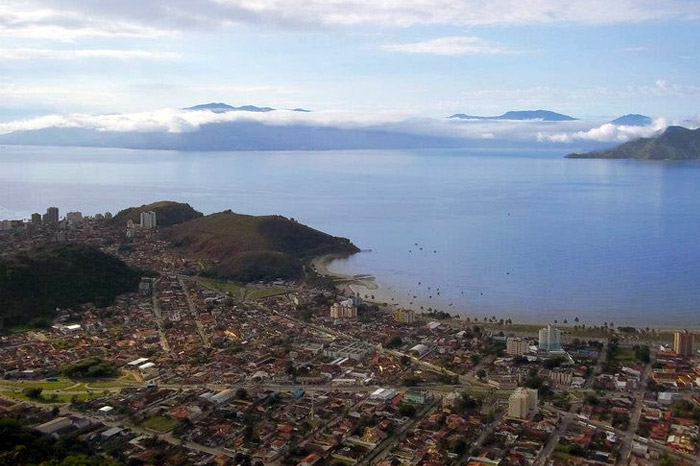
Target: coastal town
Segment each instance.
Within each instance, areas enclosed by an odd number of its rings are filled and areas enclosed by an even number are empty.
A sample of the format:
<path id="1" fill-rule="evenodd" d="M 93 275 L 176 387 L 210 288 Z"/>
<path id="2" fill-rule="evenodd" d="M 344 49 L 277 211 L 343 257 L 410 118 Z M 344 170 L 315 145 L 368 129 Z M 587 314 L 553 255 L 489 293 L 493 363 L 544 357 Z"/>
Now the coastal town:
<path id="1" fill-rule="evenodd" d="M 55 206 L 29 220 L 0 222 L 0 257 L 44 243 L 80 243 L 99 249 L 144 272 L 136 290 L 119 296 L 106 306 L 88 303 L 75 308 L 58 308 L 52 321 L 20 328 L 4 328 L 0 338 L 0 415 L 48 437 L 84 441 L 94 452 L 124 464 L 203 465 L 461 465 L 478 466 L 641 465 L 699 465 L 700 361 L 692 331 L 627 327 L 579 321 L 530 325 L 494 316 L 460 316 L 437 310 L 422 311 L 386 305 L 316 272 L 311 280 L 279 280 L 239 283 L 200 275 L 201 261 L 185 255 L 160 235 L 157 212 L 140 212 L 139 221 L 115 225 L 109 212 L 91 217 L 73 211 L 62 217 Z"/>

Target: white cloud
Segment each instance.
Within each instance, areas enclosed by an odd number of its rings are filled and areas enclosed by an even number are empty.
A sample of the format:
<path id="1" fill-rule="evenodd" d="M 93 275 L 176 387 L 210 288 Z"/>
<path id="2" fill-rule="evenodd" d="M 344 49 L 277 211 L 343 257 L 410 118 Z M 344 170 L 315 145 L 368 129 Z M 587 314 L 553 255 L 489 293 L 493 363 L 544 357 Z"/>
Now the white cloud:
<path id="1" fill-rule="evenodd" d="M 556 132 L 572 133 L 587 130 L 591 123 L 576 121 L 555 123 L 535 121 L 468 121 L 419 117 L 403 112 L 362 113 L 331 111 L 304 113 L 282 110 L 264 113 L 246 112 L 215 113 L 210 111 L 190 111 L 179 109 L 161 109 L 150 112 L 99 115 L 85 114 L 53 115 L 29 119 L 0 123 L 0 134 L 23 130 L 33 130 L 52 127 L 63 128 L 83 128 L 105 131 L 169 132 L 176 133 L 195 131 L 204 124 L 241 121 L 256 122 L 268 125 L 301 125 L 334 127 L 346 129 L 373 129 L 427 135 L 457 137 L 473 139 L 493 139 L 535 141 L 540 134 L 554 136 Z"/>
<path id="2" fill-rule="evenodd" d="M 388 44 L 383 46 L 384 50 L 392 52 L 398 52 L 414 54 L 428 54 L 448 56 L 465 55 L 500 54 L 514 53 L 501 46 L 491 44 L 478 37 L 468 36 L 450 36 L 430 40 L 417 42 L 396 44 Z"/>
<path id="3" fill-rule="evenodd" d="M 80 37 L 117 35 L 128 36 L 148 36 L 192 29 L 209 30 L 237 23 L 293 28 L 371 25 L 386 27 L 406 27 L 416 25 L 453 25 L 457 26 L 550 24 L 555 23 L 596 25 L 601 24 L 634 23 L 674 19 L 695 20 L 700 19 L 700 0 L 666 0 L 662 1 L 642 0 L 542 0 L 536 1 L 502 0 L 271 0 L 95 0 L 87 2 L 83 0 L 6 0 L 0 8 L 0 35 L 16 37 L 37 37 L 69 40 Z"/>
<path id="4" fill-rule="evenodd" d="M 18 49 L 0 49 L 0 60 L 72 60 L 96 58 L 99 59 L 108 59 L 127 60 L 134 59 L 157 60 L 175 60 L 179 58 L 179 54 L 172 52 L 157 52 L 141 50 L 99 49 L 87 49 L 71 50 L 49 49 L 22 48 Z"/>
<path id="5" fill-rule="evenodd" d="M 609 142 L 620 143 L 641 137 L 649 137 L 662 131 L 671 124 L 681 124 L 687 127 L 697 127 L 700 123 L 700 115 L 681 122 L 670 122 L 663 118 L 655 119 L 651 125 L 641 127 L 594 123 L 583 121 L 549 122 L 537 121 L 495 121 L 491 120 L 469 121 L 452 119 L 419 117 L 404 112 L 362 113 L 330 111 L 307 113 L 279 110 L 265 113 L 245 112 L 215 113 L 207 110 L 193 111 L 169 108 L 146 112 L 98 115 L 77 113 L 65 115 L 49 115 L 41 117 L 0 123 L 0 134 L 24 130 L 36 130 L 46 128 L 83 128 L 101 131 L 128 132 L 158 132 L 179 133 L 195 131 L 205 124 L 232 122 L 255 122 L 274 126 L 297 125 L 333 127 L 347 129 L 371 129 L 425 135 L 494 140 L 551 143 Z"/>
<path id="6" fill-rule="evenodd" d="M 640 86 L 635 89 L 640 94 L 647 96 L 662 97 L 675 96 L 700 95 L 700 86 L 696 85 L 686 85 L 675 83 L 671 83 L 663 79 L 659 79 L 651 86 Z"/>
<path id="7" fill-rule="evenodd" d="M 660 118 L 653 121 L 652 124 L 645 126 L 636 126 L 616 125 L 611 123 L 607 123 L 590 129 L 573 132 L 563 132 L 551 134 L 547 134 L 543 132 L 537 133 L 537 141 L 543 141 L 565 143 L 580 141 L 614 142 L 621 143 L 634 139 L 652 136 L 661 132 L 669 126 L 669 122 L 665 118 Z"/>

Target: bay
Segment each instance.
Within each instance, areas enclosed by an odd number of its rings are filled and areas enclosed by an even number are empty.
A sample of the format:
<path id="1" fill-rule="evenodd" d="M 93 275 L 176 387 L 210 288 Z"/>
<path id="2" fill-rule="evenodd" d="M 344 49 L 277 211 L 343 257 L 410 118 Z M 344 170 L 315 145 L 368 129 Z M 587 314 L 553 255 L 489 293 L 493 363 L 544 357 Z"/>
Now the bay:
<path id="1" fill-rule="evenodd" d="M 332 270 L 349 274 L 374 274 L 379 285 L 375 298 L 419 309 L 431 307 L 470 316 L 495 316 L 521 322 L 572 322 L 577 316 L 582 323 L 672 327 L 700 326 L 700 163 L 649 162 L 612 160 L 571 160 L 563 158 L 565 151 L 467 150 L 210 153 L 9 146 L 0 148 L 0 218 L 26 218 L 51 206 L 93 214 L 166 199 L 187 202 L 206 214 L 226 209 L 255 215 L 281 214 L 335 235 L 347 237 L 367 251 L 330 265 Z"/>

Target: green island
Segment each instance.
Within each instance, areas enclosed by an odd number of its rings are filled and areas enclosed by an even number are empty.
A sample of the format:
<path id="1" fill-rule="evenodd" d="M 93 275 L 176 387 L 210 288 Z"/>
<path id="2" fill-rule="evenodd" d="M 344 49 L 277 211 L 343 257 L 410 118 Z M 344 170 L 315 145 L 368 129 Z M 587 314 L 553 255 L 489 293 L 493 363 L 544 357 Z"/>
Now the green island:
<path id="1" fill-rule="evenodd" d="M 662 134 L 652 137 L 635 139 L 607 150 L 596 151 L 585 153 L 573 153 L 566 156 L 569 158 L 587 158 L 620 159 L 661 160 L 695 160 L 700 159 L 700 129 L 693 130 L 678 126 L 669 126 Z"/>

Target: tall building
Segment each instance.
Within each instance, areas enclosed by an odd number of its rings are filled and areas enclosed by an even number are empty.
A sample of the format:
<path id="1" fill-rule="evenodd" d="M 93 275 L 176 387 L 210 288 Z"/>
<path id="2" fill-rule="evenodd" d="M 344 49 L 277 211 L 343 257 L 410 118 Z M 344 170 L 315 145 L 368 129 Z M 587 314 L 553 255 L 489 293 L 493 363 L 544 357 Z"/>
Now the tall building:
<path id="1" fill-rule="evenodd" d="M 397 309 L 393 314 L 395 321 L 402 323 L 415 323 L 415 311 L 408 309 Z"/>
<path id="2" fill-rule="evenodd" d="M 550 325 L 546 327 L 539 330 L 539 350 L 548 351 L 561 351 L 561 334 L 560 330 Z"/>
<path id="3" fill-rule="evenodd" d="M 529 352 L 530 346 L 527 340 L 517 337 L 509 337 L 506 342 L 506 353 L 510 355 L 522 355 Z"/>
<path id="4" fill-rule="evenodd" d="M 510 395 L 508 403 L 508 417 L 523 419 L 527 417 L 529 411 L 537 407 L 538 399 L 537 390 L 527 388 L 519 387 Z"/>
<path id="5" fill-rule="evenodd" d="M 330 317 L 335 319 L 348 318 L 357 318 L 357 307 L 355 307 L 352 299 L 348 299 L 338 303 L 334 303 L 330 308 Z"/>
<path id="6" fill-rule="evenodd" d="M 156 228 L 157 223 L 156 218 L 156 212 L 152 211 L 147 212 L 142 212 L 140 215 L 140 226 L 145 229 L 152 229 Z"/>
<path id="7" fill-rule="evenodd" d="M 56 207 L 49 207 L 46 212 L 45 216 L 44 217 L 44 223 L 47 225 L 53 225 L 58 224 L 59 220 L 59 209 Z"/>
<path id="8" fill-rule="evenodd" d="M 42 221 L 42 217 L 41 214 L 37 213 L 33 213 L 31 217 L 31 223 L 35 225 L 40 225 Z"/>
<path id="9" fill-rule="evenodd" d="M 693 335 L 686 330 L 675 332 L 674 337 L 674 351 L 680 356 L 684 357 L 688 357 L 692 355 L 693 351 Z"/>
<path id="10" fill-rule="evenodd" d="M 81 225 L 83 222 L 83 217 L 81 212 L 68 212 L 66 215 L 66 220 L 69 225 Z"/>

